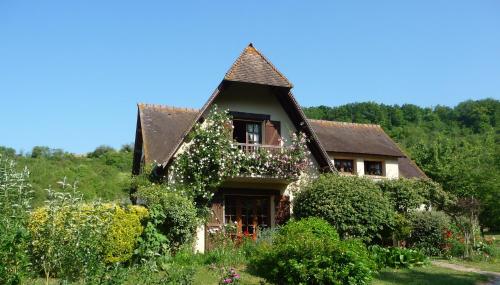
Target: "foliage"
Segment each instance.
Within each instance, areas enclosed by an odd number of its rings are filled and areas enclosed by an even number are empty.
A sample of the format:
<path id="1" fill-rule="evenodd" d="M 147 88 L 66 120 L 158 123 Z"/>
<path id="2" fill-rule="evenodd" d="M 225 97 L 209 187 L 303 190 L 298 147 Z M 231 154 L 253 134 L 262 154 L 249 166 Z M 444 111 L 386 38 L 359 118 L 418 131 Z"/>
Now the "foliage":
<path id="1" fill-rule="evenodd" d="M 32 240 L 32 252 L 34 263 L 37 269 L 44 272 L 46 278 L 57 277 L 66 280 L 76 280 L 80 278 L 89 281 L 106 272 L 107 263 L 124 262 L 130 259 L 134 251 L 139 237 L 143 230 L 141 222 L 148 214 L 144 208 L 137 206 L 122 207 L 111 204 L 106 204 L 96 201 L 89 203 L 83 203 L 81 196 L 73 186 L 73 190 L 69 192 L 58 192 L 48 189 L 50 200 L 47 201 L 45 206 L 35 210 L 31 215 L 28 227 L 30 231 Z M 62 183 L 65 188 L 68 184 Z"/>
<path id="2" fill-rule="evenodd" d="M 318 218 L 307 218 L 297 221 L 292 221 L 282 227 L 273 239 L 272 245 L 266 242 L 259 243 L 248 265 L 255 273 L 273 283 L 282 284 L 367 284 L 371 278 L 372 271 L 374 264 L 370 259 L 366 248 L 361 242 L 353 240 L 341 241 L 334 228 L 325 221 Z"/>
<path id="3" fill-rule="evenodd" d="M 107 200 L 128 200 L 129 194 L 132 159 L 132 153 L 123 151 L 118 152 L 111 152 L 101 157 L 95 158 L 90 158 L 63 152 L 59 155 L 50 152 L 46 155 L 37 156 L 35 159 L 29 155 L 26 156 L 18 155 L 9 156 L 16 162 L 16 167 L 17 171 L 23 171 L 25 166 L 29 166 L 30 174 L 28 182 L 32 185 L 33 194 L 32 207 L 42 206 L 47 198 L 48 193 L 45 189 L 50 185 L 55 185 L 63 177 L 67 177 L 68 181 L 78 181 L 78 189 L 83 195 L 84 200 L 89 201 L 99 198 Z M 2 147 L 0 147 L 0 154 L 5 153 Z M 6 153 L 12 153 L 7 148 Z"/>
<path id="4" fill-rule="evenodd" d="M 279 152 L 262 148 L 258 149 L 257 151 L 244 154 L 240 151 L 238 168 L 240 169 L 239 173 L 242 175 L 253 176 L 267 176 L 288 179 L 296 179 L 310 166 L 312 162 L 308 158 L 309 152 L 306 145 L 307 141 L 305 134 L 301 133 L 292 133 L 291 138 L 290 146 L 285 147 Z"/>
<path id="5" fill-rule="evenodd" d="M 274 151 L 259 147 L 256 151 L 240 149 L 232 138 L 232 120 L 227 111 L 220 111 L 215 105 L 209 115 L 203 123 L 196 124 L 194 129 L 189 135 L 190 141 L 176 158 L 170 170 L 172 188 L 179 190 L 188 195 L 194 200 L 198 208 L 205 206 L 213 196 L 213 190 L 219 186 L 224 179 L 238 175 L 251 176 L 268 176 L 287 179 L 297 179 L 300 175 L 310 164 L 306 144 L 307 140 L 304 134 L 292 134 L 292 139 L 289 146 L 279 151 Z"/>
<path id="6" fill-rule="evenodd" d="M 191 139 L 185 150 L 177 156 L 171 170 L 172 179 L 174 183 L 182 185 L 182 189 L 187 189 L 187 194 L 191 196 L 199 205 L 203 205 L 212 198 L 213 194 L 212 190 L 221 184 L 224 178 L 236 175 L 238 171 L 237 162 L 243 154 L 233 143 L 231 139 L 232 131 L 230 127 L 232 123 L 227 111 L 219 111 L 215 105 L 203 124 L 196 124 L 193 130 L 189 135 Z"/>
<path id="7" fill-rule="evenodd" d="M 295 217 L 299 218 L 310 217 L 319 217 L 323 218 L 333 225 L 342 237 L 358 237 L 368 241 L 377 236 L 384 227 L 390 227 L 393 222 L 393 213 L 391 205 L 388 199 L 384 196 L 375 182 L 365 178 L 342 176 L 331 174 L 324 174 L 300 191 L 293 201 L 293 209 Z"/>
<path id="8" fill-rule="evenodd" d="M 398 179 L 394 179 L 381 181 L 379 185 L 382 190 L 390 199 L 395 211 L 401 213 L 407 213 L 411 210 L 419 208 L 422 205 L 426 205 L 427 209 L 431 206 L 442 208 L 450 203 L 449 196 L 446 192 L 443 191 L 439 184 L 428 179 L 412 179 L 400 178 Z"/>
<path id="9" fill-rule="evenodd" d="M 26 228 L 26 223 L 33 193 L 28 182 L 29 178 L 29 171 L 25 168 L 21 171 L 17 171 L 15 167 L 15 162 L 9 158 L 5 158 L 0 155 L 0 284 L 17 284 L 22 283 L 23 279 L 29 274 L 30 264 L 28 252 L 29 238 L 29 234 Z"/>
<path id="10" fill-rule="evenodd" d="M 224 273 L 220 280 L 219 284 L 239 284 L 240 279 L 240 275 L 238 274 L 234 268 L 231 268 L 225 272 Z"/>
<path id="11" fill-rule="evenodd" d="M 412 226 L 412 230 L 411 234 L 407 239 L 409 245 L 422 250 L 427 255 L 438 255 L 443 251 L 446 242 L 445 235 L 446 231 L 450 228 L 450 220 L 443 212 L 435 211 L 415 211 L 410 215 L 410 219 Z"/>
<path id="12" fill-rule="evenodd" d="M 399 268 L 411 268 L 415 266 L 422 266 L 428 262 L 428 258 L 424 254 L 418 250 L 398 247 L 392 247 L 386 248 L 376 245 L 372 245 L 369 249 L 371 257 L 376 263 L 378 268 L 382 269 L 386 267 Z"/>
<path id="13" fill-rule="evenodd" d="M 138 199 L 149 209 L 152 214 L 151 218 L 152 224 L 156 226 L 161 234 L 164 234 L 169 244 L 169 248 L 174 251 L 180 248 L 183 244 L 187 244 L 193 241 L 194 235 L 199 222 L 197 215 L 197 211 L 192 201 L 187 198 L 182 196 L 178 193 L 172 192 L 164 185 L 152 185 L 140 187 L 137 193 Z M 155 238 L 159 237 L 155 234 Z"/>
<path id="14" fill-rule="evenodd" d="M 92 158 L 97 158 L 102 156 L 106 154 L 107 153 L 116 151 L 112 148 L 112 147 L 104 145 L 100 145 L 102 146 L 98 146 L 94 151 L 88 153 L 87 156 L 87 157 Z"/>
<path id="15" fill-rule="evenodd" d="M 109 263 L 125 262 L 130 260 L 135 250 L 140 236 L 142 235 L 143 231 L 142 221 L 148 217 L 148 211 L 144 208 L 140 206 L 130 205 L 121 207 L 116 205 L 106 204 L 102 206 L 111 208 L 112 217 L 111 218 L 111 223 L 104 238 L 105 248 L 105 260 Z"/>
<path id="16" fill-rule="evenodd" d="M 363 123 L 373 123 L 380 124 L 388 134 L 407 150 L 410 155 L 429 177 L 442 185 L 445 191 L 460 197 L 474 197 L 480 201 L 480 211 L 479 218 L 482 225 L 493 229 L 500 230 L 500 158 L 500 134 L 499 127 L 500 101 L 494 99 L 475 100 L 464 101 L 453 108 L 442 106 L 437 106 L 433 108 L 424 108 L 409 104 L 391 106 L 372 102 L 362 103 L 356 103 L 335 107 L 328 107 L 324 106 L 304 108 L 306 115 L 311 118 Z"/>

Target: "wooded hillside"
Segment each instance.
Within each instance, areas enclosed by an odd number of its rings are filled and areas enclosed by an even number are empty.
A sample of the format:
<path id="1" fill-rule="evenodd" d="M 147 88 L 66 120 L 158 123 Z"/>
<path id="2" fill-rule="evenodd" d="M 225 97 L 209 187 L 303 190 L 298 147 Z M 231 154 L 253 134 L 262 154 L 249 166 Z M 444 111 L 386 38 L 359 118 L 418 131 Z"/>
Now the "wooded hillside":
<path id="1" fill-rule="evenodd" d="M 500 100 L 491 99 L 483 100 L 462 102 L 455 107 L 438 106 L 431 108 L 423 108 L 412 104 L 398 105 L 387 105 L 370 102 L 349 104 L 336 107 L 321 106 L 304 108 L 305 113 L 310 118 L 350 122 L 380 124 L 389 135 L 404 148 L 411 157 L 425 172 L 432 179 L 442 184 L 445 190 L 461 197 L 473 197 L 479 199 L 481 212 L 481 224 L 500 229 Z"/>

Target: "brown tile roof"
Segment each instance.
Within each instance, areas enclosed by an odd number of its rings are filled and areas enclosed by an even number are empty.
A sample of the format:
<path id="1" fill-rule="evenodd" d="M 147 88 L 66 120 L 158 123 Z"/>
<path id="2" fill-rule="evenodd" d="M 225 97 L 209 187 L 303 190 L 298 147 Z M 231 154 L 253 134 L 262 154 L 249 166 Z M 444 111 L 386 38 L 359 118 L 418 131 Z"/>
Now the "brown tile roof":
<path id="1" fill-rule="evenodd" d="M 428 178 L 424 172 L 410 159 L 407 157 L 401 157 L 399 158 L 398 159 L 398 164 L 400 177 L 411 178 Z"/>
<path id="2" fill-rule="evenodd" d="M 162 163 L 170 157 L 171 157 L 178 143 L 184 138 L 185 134 L 194 121 L 198 114 L 198 110 L 185 108 L 178 108 L 160 105 L 142 104 L 138 104 L 143 143 L 144 155 L 144 159 L 147 164 L 154 162 Z"/>
<path id="3" fill-rule="evenodd" d="M 251 83 L 275 86 L 290 88 L 294 87 L 283 74 L 277 70 L 275 66 L 261 53 L 250 44 L 249 44 L 231 67 L 224 77 L 225 80 L 231 81 Z"/>
<path id="4" fill-rule="evenodd" d="M 170 106 L 147 104 L 138 104 L 139 114 L 144 150 L 144 159 L 147 164 L 154 162 L 163 163 L 170 159 L 177 147 L 196 120 L 199 114 L 199 110 L 194 109 L 170 107 Z M 351 129 L 349 133 L 355 140 L 360 142 L 364 146 L 373 145 L 375 141 L 381 139 L 379 135 L 373 136 L 372 132 L 384 132 L 378 125 L 345 123 L 329 121 L 307 120 L 315 132 L 311 134 L 317 137 L 326 151 L 387 155 L 375 150 L 369 153 L 355 149 L 356 144 L 344 144 L 341 142 L 336 142 L 338 136 L 345 138 L 345 129 Z M 423 178 L 427 177 L 415 164 L 400 151 L 398 152 L 404 156 L 398 158 L 399 170 L 401 176 L 408 178 L 416 177 Z M 327 134 L 322 132 L 325 128 L 331 131 Z M 344 145 L 344 148 L 340 148 L 336 145 Z M 391 139 L 391 144 L 395 144 Z M 367 133 L 371 135 L 366 136 Z"/>
<path id="5" fill-rule="evenodd" d="M 330 152 L 351 153 L 378 155 L 401 157 L 405 156 L 394 141 L 387 135 L 379 125 L 369 124 L 361 124 L 309 119 L 309 121 L 319 139 L 326 151 Z"/>

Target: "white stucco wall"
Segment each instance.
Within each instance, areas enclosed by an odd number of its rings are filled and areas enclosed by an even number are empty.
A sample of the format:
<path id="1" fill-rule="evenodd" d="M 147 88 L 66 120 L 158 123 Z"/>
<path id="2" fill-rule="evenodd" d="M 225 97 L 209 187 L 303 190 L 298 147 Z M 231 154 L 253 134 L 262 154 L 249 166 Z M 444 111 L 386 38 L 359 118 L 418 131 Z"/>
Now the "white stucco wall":
<path id="1" fill-rule="evenodd" d="M 328 152 L 329 156 L 333 164 L 334 164 L 335 159 L 350 159 L 354 160 L 355 167 L 355 171 L 358 176 L 365 176 L 364 172 L 364 164 L 365 160 L 372 160 L 382 161 L 384 174 L 383 176 L 366 176 L 367 177 L 372 178 L 376 180 L 383 179 L 395 179 L 399 178 L 399 171 L 398 160 L 390 157 L 376 156 L 370 155 L 372 156 L 354 155 L 339 154 Z"/>
<path id="2" fill-rule="evenodd" d="M 393 160 L 385 160 L 385 176 L 390 179 L 397 179 L 399 176 L 399 172 L 398 161 L 395 159 L 391 159 Z"/>
<path id="3" fill-rule="evenodd" d="M 218 96 L 214 102 L 219 108 L 242 112 L 270 115 L 272 121 L 280 121 L 281 135 L 284 140 L 284 145 L 290 145 L 290 135 L 294 132 L 296 132 L 296 128 L 279 102 L 274 94 L 266 87 L 255 85 L 256 86 L 242 88 L 232 87 L 227 88 Z"/>

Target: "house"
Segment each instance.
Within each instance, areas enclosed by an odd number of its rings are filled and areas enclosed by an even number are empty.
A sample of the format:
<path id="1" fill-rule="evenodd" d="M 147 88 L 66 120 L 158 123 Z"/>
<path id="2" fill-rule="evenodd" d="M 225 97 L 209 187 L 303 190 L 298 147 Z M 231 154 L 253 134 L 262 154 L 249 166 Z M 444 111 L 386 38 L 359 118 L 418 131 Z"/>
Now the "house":
<path id="1" fill-rule="evenodd" d="M 166 172 L 185 143 L 187 135 L 198 122 L 202 122 L 213 105 L 230 111 L 233 121 L 233 137 L 239 147 L 247 153 L 259 149 L 279 152 L 290 146 L 293 133 L 302 132 L 308 137 L 307 146 L 310 162 L 308 169 L 296 179 L 287 179 L 263 175 L 257 176 L 240 175 L 226 180 L 218 190 L 212 200 L 212 218 L 198 233 L 197 249 L 202 251 L 209 246 L 209 232 L 221 228 L 225 223 L 236 222 L 238 234 L 247 233 L 254 236 L 259 227 L 272 227 L 290 214 L 290 201 L 293 197 L 293 190 L 303 178 L 315 173 L 338 171 L 344 175 L 366 175 L 375 179 L 383 179 L 403 177 L 425 177 L 425 175 L 384 132 L 381 127 L 376 125 L 345 123 L 307 119 L 291 91 L 293 86 L 285 76 L 277 70 L 274 65 L 250 44 L 237 59 L 203 107 L 199 110 L 147 104 L 138 104 L 138 112 L 133 167 L 134 174 L 138 174 L 144 164 L 159 163 Z"/>

